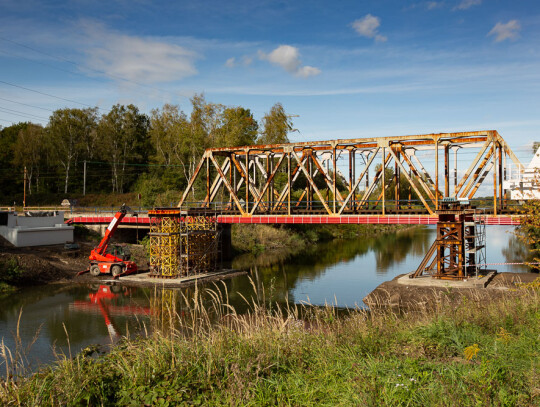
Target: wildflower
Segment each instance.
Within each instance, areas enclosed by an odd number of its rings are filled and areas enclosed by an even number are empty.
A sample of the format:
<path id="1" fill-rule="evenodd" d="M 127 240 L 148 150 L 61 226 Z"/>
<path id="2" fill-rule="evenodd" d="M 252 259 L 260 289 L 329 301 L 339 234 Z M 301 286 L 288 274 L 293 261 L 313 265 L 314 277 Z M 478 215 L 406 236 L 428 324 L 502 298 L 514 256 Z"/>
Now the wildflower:
<path id="1" fill-rule="evenodd" d="M 477 355 L 480 350 L 479 346 L 476 343 L 472 345 L 465 348 L 464 351 L 464 355 L 467 360 L 472 360 Z"/>

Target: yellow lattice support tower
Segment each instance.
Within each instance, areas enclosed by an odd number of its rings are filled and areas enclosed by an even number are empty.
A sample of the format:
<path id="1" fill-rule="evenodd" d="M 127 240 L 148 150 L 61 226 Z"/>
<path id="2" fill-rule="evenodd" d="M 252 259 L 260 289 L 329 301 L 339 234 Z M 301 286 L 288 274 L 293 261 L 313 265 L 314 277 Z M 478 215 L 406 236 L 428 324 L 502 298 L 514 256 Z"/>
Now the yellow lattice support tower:
<path id="1" fill-rule="evenodd" d="M 165 208 L 148 211 L 151 218 L 150 237 L 150 259 L 151 275 L 156 277 L 171 278 L 206 272 L 215 271 L 217 267 L 219 240 L 217 217 L 215 212 L 201 209 L 184 211 L 174 208 Z"/>
<path id="2" fill-rule="evenodd" d="M 197 211 L 192 211 L 183 218 L 182 227 L 182 263 L 181 268 L 183 274 L 188 274 L 215 271 L 217 267 L 218 253 L 218 235 L 217 220 L 215 213 L 202 210 Z"/>

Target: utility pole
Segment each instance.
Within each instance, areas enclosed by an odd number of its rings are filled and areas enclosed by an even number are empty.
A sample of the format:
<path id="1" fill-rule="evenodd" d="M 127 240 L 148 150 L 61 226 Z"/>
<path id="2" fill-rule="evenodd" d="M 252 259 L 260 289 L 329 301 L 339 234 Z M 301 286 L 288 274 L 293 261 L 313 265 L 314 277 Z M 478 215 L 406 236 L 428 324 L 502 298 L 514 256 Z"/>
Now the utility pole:
<path id="1" fill-rule="evenodd" d="M 86 160 L 84 160 L 83 165 L 84 163 L 83 170 L 83 196 L 85 196 L 86 188 Z"/>
<path id="2" fill-rule="evenodd" d="M 26 206 L 26 192 L 27 174 L 27 169 L 25 165 L 24 170 L 24 176 L 23 185 L 24 183 L 23 190 L 23 213 Z"/>

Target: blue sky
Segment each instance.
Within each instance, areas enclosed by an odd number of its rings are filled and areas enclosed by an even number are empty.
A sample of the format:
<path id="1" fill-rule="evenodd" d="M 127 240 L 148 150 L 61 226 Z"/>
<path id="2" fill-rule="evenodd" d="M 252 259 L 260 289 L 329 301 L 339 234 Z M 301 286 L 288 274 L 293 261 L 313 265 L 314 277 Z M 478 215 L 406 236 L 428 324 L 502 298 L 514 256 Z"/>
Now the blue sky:
<path id="1" fill-rule="evenodd" d="M 184 111 L 190 111 L 189 97 L 196 93 L 204 93 L 208 101 L 250 108 L 258 120 L 277 101 L 294 117 L 296 131 L 291 138 L 298 141 L 491 129 L 497 129 L 525 163 L 532 157 L 529 145 L 540 137 L 540 4 L 537 0 L 347 1 L 216 1 L 74 0 L 70 1 L 0 0 L 0 126 L 27 120 L 45 124 L 52 110 L 65 107 L 97 106 L 105 113 L 114 103 L 134 103 L 145 113 L 166 103 L 179 104 Z"/>

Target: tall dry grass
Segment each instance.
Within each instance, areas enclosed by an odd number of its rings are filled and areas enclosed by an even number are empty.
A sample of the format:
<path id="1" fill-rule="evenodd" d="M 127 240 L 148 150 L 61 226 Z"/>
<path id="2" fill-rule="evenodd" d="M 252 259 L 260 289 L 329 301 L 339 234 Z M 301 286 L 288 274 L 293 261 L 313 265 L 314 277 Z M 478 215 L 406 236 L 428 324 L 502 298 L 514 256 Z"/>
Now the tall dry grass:
<path id="1" fill-rule="evenodd" d="M 26 378 L 6 377 L 0 389 L 0 401 L 7 405 L 534 405 L 540 398 L 539 376 L 540 315 L 538 290 L 529 289 L 488 302 L 479 294 L 477 298 L 464 298 L 461 303 L 444 304 L 405 313 L 393 308 L 355 309 L 343 316 L 331 304 L 325 307 L 314 307 L 309 304 L 287 304 L 281 307 L 268 301 L 252 282 L 253 293 L 243 298 L 250 309 L 241 315 L 230 304 L 226 284 L 215 284 L 212 288 L 196 289 L 192 296 L 161 292 L 154 298 L 156 311 L 155 326 L 147 338 L 123 340 L 107 355 L 95 358 L 85 354 L 61 357 L 54 365 Z"/>

